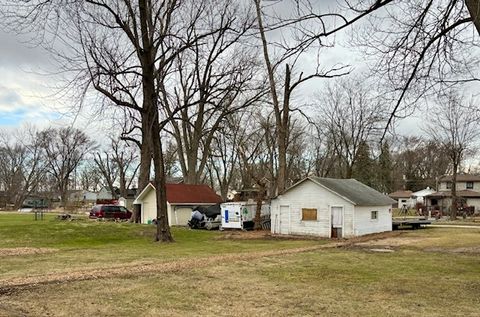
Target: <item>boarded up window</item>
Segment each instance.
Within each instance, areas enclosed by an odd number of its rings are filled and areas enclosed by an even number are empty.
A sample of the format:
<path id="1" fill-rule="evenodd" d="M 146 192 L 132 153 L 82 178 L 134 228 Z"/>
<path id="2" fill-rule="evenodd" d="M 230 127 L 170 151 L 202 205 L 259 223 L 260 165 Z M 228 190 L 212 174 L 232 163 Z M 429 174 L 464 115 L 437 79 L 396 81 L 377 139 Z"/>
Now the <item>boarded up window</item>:
<path id="1" fill-rule="evenodd" d="M 371 219 L 374 220 L 378 219 L 378 211 L 371 211 Z"/>
<path id="2" fill-rule="evenodd" d="M 313 208 L 302 208 L 302 220 L 305 221 L 316 221 L 317 219 L 317 209 Z"/>

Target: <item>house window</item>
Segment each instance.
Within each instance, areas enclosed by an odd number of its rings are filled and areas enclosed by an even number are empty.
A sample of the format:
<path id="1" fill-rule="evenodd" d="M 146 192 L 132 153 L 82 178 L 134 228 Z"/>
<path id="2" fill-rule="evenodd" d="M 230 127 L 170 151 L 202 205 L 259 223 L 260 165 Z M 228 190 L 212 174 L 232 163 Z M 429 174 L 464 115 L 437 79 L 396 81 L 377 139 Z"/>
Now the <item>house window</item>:
<path id="1" fill-rule="evenodd" d="M 452 182 L 447 182 L 446 184 L 446 188 L 449 189 L 453 188 L 452 187 Z"/>
<path id="2" fill-rule="evenodd" d="M 315 208 L 302 208 L 302 221 L 316 221 L 317 219 L 317 209 Z"/>
<path id="3" fill-rule="evenodd" d="M 474 185 L 473 187 L 473 182 L 466 182 L 466 189 L 473 189 Z"/>
<path id="4" fill-rule="evenodd" d="M 377 220 L 378 218 L 378 211 L 371 211 L 371 220 Z"/>

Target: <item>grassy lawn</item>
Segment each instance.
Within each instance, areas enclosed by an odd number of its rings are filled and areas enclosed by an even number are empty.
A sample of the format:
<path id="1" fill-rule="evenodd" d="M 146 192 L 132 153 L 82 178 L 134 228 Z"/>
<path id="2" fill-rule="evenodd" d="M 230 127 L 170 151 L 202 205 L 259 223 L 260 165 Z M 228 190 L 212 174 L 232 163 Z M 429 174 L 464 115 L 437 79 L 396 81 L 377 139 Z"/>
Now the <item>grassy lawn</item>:
<path id="1" fill-rule="evenodd" d="M 255 258 L 219 261 L 212 265 L 199 265 L 164 273 L 153 273 L 41 285 L 13 290 L 0 296 L 0 315 L 13 316 L 189 316 L 193 315 L 292 316 L 480 316 L 480 229 L 431 228 L 417 231 L 403 231 L 337 248 L 327 248 L 293 254 L 262 256 Z M 326 241 L 261 239 L 224 239 L 225 233 L 174 229 L 174 235 L 177 242 L 170 245 L 158 245 L 152 241 L 153 227 L 123 223 L 101 223 L 84 221 L 61 222 L 49 217 L 43 222 L 34 222 L 32 215 L 0 215 L 0 238 L 4 248 L 35 247 L 55 249 L 49 253 L 11 256 L 0 256 L 0 281 L 15 277 L 87 268 L 115 266 L 140 263 L 183 261 L 223 254 L 263 252 L 319 245 L 328 245 Z M 375 252 L 371 249 L 388 249 L 395 252 Z"/>
<path id="2" fill-rule="evenodd" d="M 183 228 L 173 228 L 173 234 L 176 242 L 168 245 L 160 245 L 153 241 L 155 227 L 151 225 L 143 225 L 127 223 L 99 222 L 86 219 L 75 221 L 61 221 L 56 219 L 56 215 L 47 215 L 44 221 L 34 221 L 33 214 L 3 213 L 0 217 L 0 248 L 47 248 L 46 253 L 15 256 L 1 257 L 0 278 L 20 276 L 27 274 L 41 274 L 49 272 L 62 272 L 77 269 L 97 268 L 177 260 L 182 258 L 197 257 L 205 257 L 209 255 L 291 248 L 326 243 L 322 241 L 276 240 L 233 240 L 221 239 L 223 235 L 217 231 L 190 230 Z"/>

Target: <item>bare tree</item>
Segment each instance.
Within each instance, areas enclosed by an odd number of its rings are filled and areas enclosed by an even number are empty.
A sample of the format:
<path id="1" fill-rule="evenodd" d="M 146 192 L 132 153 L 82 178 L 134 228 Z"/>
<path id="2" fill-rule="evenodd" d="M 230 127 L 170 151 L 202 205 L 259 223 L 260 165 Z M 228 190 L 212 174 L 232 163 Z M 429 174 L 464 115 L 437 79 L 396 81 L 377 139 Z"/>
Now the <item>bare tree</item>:
<path id="1" fill-rule="evenodd" d="M 97 164 L 93 163 L 89 160 L 84 164 L 79 172 L 80 184 L 81 188 L 85 190 L 92 191 L 97 191 L 100 189 L 100 185 L 103 184 L 103 180 L 104 178 L 102 174 L 98 169 Z"/>
<path id="2" fill-rule="evenodd" d="M 136 1 L 118 0 L 75 0 L 66 2 L 58 0 L 29 0 L 20 2 L 5 0 L 2 9 L 6 17 L 6 24 L 13 26 L 16 30 L 29 32 L 37 35 L 41 42 L 53 50 L 56 57 L 62 64 L 62 71 L 73 72 L 73 79 L 70 78 L 69 87 L 82 96 L 93 87 L 104 99 L 104 105 L 113 105 L 124 108 L 125 112 L 139 114 L 138 128 L 141 132 L 141 146 L 139 181 L 139 187 L 146 186 L 149 181 L 152 158 L 155 175 L 154 180 L 157 198 L 157 231 L 155 239 L 159 241 L 173 241 L 168 224 L 166 202 L 164 161 L 160 133 L 164 126 L 170 122 L 171 116 L 160 120 L 159 109 L 165 106 L 160 97 L 160 92 L 175 75 L 171 73 L 171 66 L 176 57 L 202 39 L 220 31 L 216 29 L 195 29 L 195 25 L 209 9 L 213 1 L 180 1 L 174 0 L 162 1 L 140 0 Z M 175 116 L 181 107 L 172 111 Z"/>
<path id="3" fill-rule="evenodd" d="M 65 207 L 68 199 L 67 191 L 71 182 L 70 178 L 72 174 L 82 161 L 87 153 L 92 149 L 93 143 L 85 133 L 77 129 L 68 127 L 62 128 L 49 128 L 40 132 L 39 137 L 42 147 L 45 153 L 46 164 L 48 173 L 52 175 L 56 182 L 56 188 L 60 193 L 62 205 Z"/>
<path id="4" fill-rule="evenodd" d="M 475 32 L 475 27 L 478 23 L 480 1 L 463 1 L 451 0 L 431 1 L 415 0 L 406 2 L 394 1 L 388 6 L 384 12 L 369 17 L 369 24 L 359 32 L 358 40 L 368 55 L 379 59 L 374 61 L 374 70 L 380 84 L 379 87 L 390 100 L 391 105 L 390 114 L 387 126 L 392 125 L 396 118 L 406 117 L 416 107 L 423 106 L 425 99 L 453 86 L 462 85 L 466 83 L 478 81 L 478 66 L 480 62 L 479 31 Z"/>
<path id="5" fill-rule="evenodd" d="M 205 19 L 198 21 L 193 30 L 196 33 L 203 29 L 218 29 L 219 31 L 197 42 L 189 49 L 179 54 L 175 61 L 175 70 L 178 77 L 178 84 L 170 83 L 164 86 L 162 92 L 162 101 L 168 117 L 176 118 L 171 121 L 169 130 L 176 142 L 178 157 L 185 183 L 199 183 L 202 178 L 208 161 L 209 149 L 217 132 L 221 127 L 227 116 L 256 102 L 264 92 L 262 80 L 258 83 L 256 51 L 244 45 L 243 38 L 250 29 L 254 21 L 250 16 L 250 7 L 244 8 L 241 3 L 231 0 L 220 2 L 213 2 L 205 8 Z M 177 108 L 182 108 L 176 117 L 174 112 Z"/>
<path id="6" fill-rule="evenodd" d="M 127 191 L 132 185 L 133 181 L 135 178 L 140 165 L 138 163 L 138 156 L 132 147 L 126 143 L 118 139 L 111 139 L 111 144 L 113 155 L 112 159 L 117 167 L 119 179 L 118 178 L 119 186 L 120 196 L 127 197 Z M 140 220 L 136 219 L 138 221 Z"/>
<path id="7" fill-rule="evenodd" d="M 392 157 L 394 181 L 392 190 L 405 189 L 415 191 L 421 190 L 428 186 L 432 188 L 436 188 L 436 180 L 443 175 L 451 172 L 451 166 L 449 156 L 438 155 L 439 149 L 442 149 L 442 144 L 437 142 L 436 140 L 419 137 L 404 137 L 393 144 Z"/>
<path id="8" fill-rule="evenodd" d="M 245 118 L 249 113 L 247 110 L 239 113 L 233 114 L 227 117 L 224 123 L 215 135 L 209 153 L 209 161 L 208 168 L 212 175 L 213 183 L 217 183 L 220 190 L 220 194 L 223 200 L 226 201 L 229 189 L 231 189 L 238 166 L 239 162 L 238 143 L 244 140 L 246 129 L 241 126 L 245 123 Z"/>
<path id="9" fill-rule="evenodd" d="M 38 190 L 38 186 L 45 174 L 45 162 L 44 153 L 35 127 L 25 127 L 22 132 L 18 131 L 8 134 L 2 134 L 0 141 L 0 182 L 5 190 L 12 199 L 11 203 L 13 203 L 15 209 L 20 208 L 26 197 L 32 193 Z"/>
<path id="10" fill-rule="evenodd" d="M 101 174 L 104 181 L 106 185 L 112 194 L 112 197 L 117 200 L 115 187 L 114 185 L 118 178 L 119 174 L 119 167 L 113 159 L 113 155 L 107 151 L 102 152 L 104 153 L 96 152 L 93 156 L 93 160 L 98 170 Z"/>
<path id="11" fill-rule="evenodd" d="M 335 84 L 330 86 L 320 98 L 319 102 L 320 106 L 318 111 L 320 132 L 324 134 L 329 143 L 341 160 L 343 167 L 342 177 L 351 178 L 358 158 L 358 152 L 363 142 L 370 142 L 383 131 L 386 115 L 385 110 L 380 100 L 371 94 L 370 90 L 358 81 L 348 80 L 339 80 Z"/>
<path id="12" fill-rule="evenodd" d="M 480 134 L 478 127 L 478 119 L 477 110 L 474 106 L 473 100 L 467 105 L 463 105 L 463 98 L 455 91 L 451 90 L 439 98 L 438 104 L 432 113 L 432 119 L 426 130 L 434 140 L 443 146 L 443 149 L 450 159 L 452 167 L 452 183 L 451 194 L 452 198 L 451 215 L 451 219 L 456 219 L 457 215 L 457 195 L 456 182 L 460 164 L 465 158 L 467 154 L 472 153 L 477 145 L 477 139 Z"/>
<path id="13" fill-rule="evenodd" d="M 294 92 L 302 83 L 315 78 L 330 78 L 345 75 L 349 70 L 344 66 L 335 66 L 327 70 L 322 70 L 318 64 L 315 70 L 308 74 L 300 73 L 297 77 L 293 71 L 298 61 L 307 50 L 309 45 L 306 47 L 302 46 L 292 33 L 292 39 L 295 44 L 293 49 L 286 48 L 281 56 L 277 58 L 273 58 L 270 52 L 271 47 L 267 39 L 266 32 L 270 27 L 264 23 L 264 14 L 261 0 L 255 0 L 257 24 L 263 50 L 263 55 L 269 82 L 271 101 L 273 107 L 275 122 L 277 129 L 278 164 L 277 189 L 279 194 L 285 190 L 287 177 L 287 156 L 291 125 L 291 116 L 292 108 L 291 101 Z M 279 67 L 284 67 L 283 81 L 278 80 Z M 284 23 L 288 18 L 280 19 L 280 24 Z M 303 17 L 298 17 L 296 21 L 298 21 Z M 282 47 L 288 46 L 289 42 Z M 280 27 L 277 24 L 273 27 Z"/>
<path id="14" fill-rule="evenodd" d="M 480 0 L 403 1 L 387 0 L 347 0 L 339 2 L 339 6 L 331 10 L 325 10 L 320 1 L 295 0 L 289 9 L 297 14 L 286 18 L 270 13 L 276 20 L 264 30 L 271 31 L 294 29 L 296 41 L 285 43 L 280 47 L 286 47 L 288 54 L 292 55 L 301 50 L 305 50 L 320 43 L 326 46 L 334 45 L 333 36 L 353 25 L 357 25 L 362 21 L 368 20 L 366 31 L 361 33 L 359 37 L 363 44 L 368 39 L 366 46 L 382 58 L 376 68 L 381 78 L 377 81 L 385 87 L 392 105 L 382 140 L 397 117 L 403 117 L 411 111 L 413 106 L 435 88 L 442 89 L 433 82 L 449 85 L 466 83 L 479 80 L 475 71 L 479 65 L 478 52 L 478 34 L 480 34 Z M 290 1 L 282 1 L 278 4 L 283 5 Z"/>

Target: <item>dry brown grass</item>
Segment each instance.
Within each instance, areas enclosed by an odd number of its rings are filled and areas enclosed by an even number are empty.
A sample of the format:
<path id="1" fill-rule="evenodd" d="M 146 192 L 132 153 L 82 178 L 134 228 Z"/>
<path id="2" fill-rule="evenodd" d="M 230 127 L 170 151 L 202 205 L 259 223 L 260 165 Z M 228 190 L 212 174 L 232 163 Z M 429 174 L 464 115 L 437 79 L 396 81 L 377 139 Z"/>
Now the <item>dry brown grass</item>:
<path id="1" fill-rule="evenodd" d="M 207 240 L 209 248 L 205 253 L 184 253 L 178 258 L 151 258 L 142 257 L 120 264 L 116 261 L 103 263 L 102 267 L 67 270 L 57 264 L 43 269 L 46 274 L 30 273 L 22 275 L 5 273 L 0 279 L 0 316 L 310 316 L 480 316 L 480 255 L 477 251 L 480 244 L 480 230 L 435 228 L 415 231 L 403 231 L 372 235 L 348 240 L 340 240 L 323 243 L 308 240 L 294 248 L 274 249 L 274 245 L 283 242 L 263 233 L 245 233 L 227 232 L 219 239 Z M 214 254 L 208 251 L 227 242 L 233 248 L 241 248 L 241 252 Z M 181 251 L 190 245 L 184 242 L 157 248 L 169 248 L 168 254 Z M 34 264 L 34 259 L 46 256 L 41 254 L 18 255 Z M 393 253 L 370 252 L 376 247 L 396 249 Z M 195 232 L 178 232 L 187 240 L 196 237 Z M 93 252 L 94 250 L 78 249 L 78 254 L 72 255 L 81 259 L 82 252 Z M 126 244 L 124 253 L 138 246 Z M 250 247 L 262 247 L 253 251 L 245 250 L 246 244 Z M 115 257 L 116 247 L 106 259 Z M 272 249 L 263 249 L 265 242 Z M 54 260 L 60 252 L 52 254 Z"/>
<path id="2" fill-rule="evenodd" d="M 43 254 L 50 253 L 58 251 L 58 249 L 52 248 L 40 248 L 22 247 L 18 247 L 16 248 L 0 248 L 0 257 L 9 256 L 20 256 L 24 255 Z"/>
<path id="3" fill-rule="evenodd" d="M 478 257 L 462 256 L 456 260 L 455 267 L 449 265 L 450 256 L 440 253 L 417 253 L 400 251 L 393 254 L 371 254 L 357 250 L 328 248 L 293 254 L 286 254 L 250 259 L 225 260 L 214 265 L 186 268 L 180 271 L 151 273 L 147 275 L 140 275 L 55 284 L 48 284 L 22 290 L 1 298 L 0 311 L 7 306 L 7 312 L 15 312 L 19 316 L 248 316 L 477 316 L 480 312 L 480 303 L 477 296 L 480 289 L 480 279 L 478 275 Z"/>

